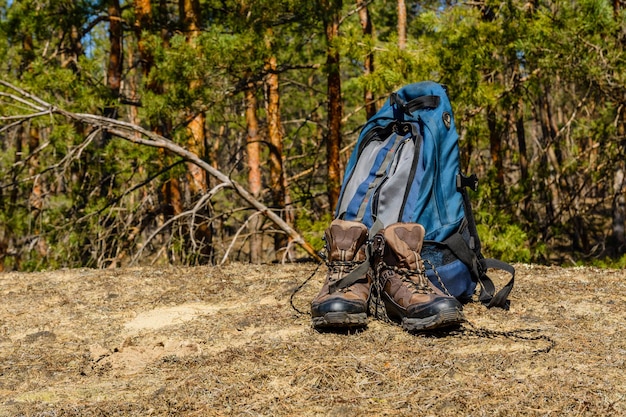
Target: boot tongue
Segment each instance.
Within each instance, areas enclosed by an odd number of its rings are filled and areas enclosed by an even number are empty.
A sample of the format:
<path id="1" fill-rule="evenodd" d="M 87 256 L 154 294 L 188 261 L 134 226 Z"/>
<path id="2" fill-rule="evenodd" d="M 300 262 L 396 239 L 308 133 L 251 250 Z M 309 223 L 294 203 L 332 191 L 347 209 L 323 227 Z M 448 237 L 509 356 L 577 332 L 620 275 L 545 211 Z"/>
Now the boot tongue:
<path id="1" fill-rule="evenodd" d="M 384 233 L 385 243 L 391 250 L 397 259 L 397 266 L 401 268 L 407 268 L 411 270 L 415 270 L 419 269 L 419 254 L 422 247 L 425 231 L 422 225 L 415 223 L 409 224 L 395 224 L 385 229 Z"/>
<path id="2" fill-rule="evenodd" d="M 340 220 L 334 220 L 329 228 L 326 232 L 326 239 L 329 245 L 328 259 L 332 261 L 349 261 L 354 260 L 355 256 L 367 238 L 367 228 L 364 224 L 355 222 Z"/>

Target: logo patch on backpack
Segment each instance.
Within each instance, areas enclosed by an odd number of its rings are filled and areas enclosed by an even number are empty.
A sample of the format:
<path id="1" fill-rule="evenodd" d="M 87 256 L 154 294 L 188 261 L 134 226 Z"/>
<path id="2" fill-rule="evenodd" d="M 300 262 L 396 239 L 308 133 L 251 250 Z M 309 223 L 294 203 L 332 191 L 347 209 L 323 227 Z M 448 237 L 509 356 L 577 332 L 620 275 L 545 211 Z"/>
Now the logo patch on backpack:
<path id="1" fill-rule="evenodd" d="M 451 114 L 448 112 L 443 112 L 442 117 L 443 122 L 446 128 L 447 129 L 449 130 L 451 126 Z"/>

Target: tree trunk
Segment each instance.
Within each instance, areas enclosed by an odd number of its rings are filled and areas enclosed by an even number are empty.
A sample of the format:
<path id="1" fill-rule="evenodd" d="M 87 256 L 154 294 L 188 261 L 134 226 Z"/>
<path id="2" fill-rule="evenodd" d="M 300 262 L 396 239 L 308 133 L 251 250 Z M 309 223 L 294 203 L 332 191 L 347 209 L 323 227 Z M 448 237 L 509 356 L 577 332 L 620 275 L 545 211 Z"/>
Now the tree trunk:
<path id="1" fill-rule="evenodd" d="M 516 128 L 516 132 L 518 143 L 518 148 L 520 159 L 521 180 L 523 184 L 526 184 L 528 177 L 528 163 L 527 152 L 526 137 L 524 123 L 524 108 L 523 110 L 524 103 L 520 98 L 517 109 Z"/>
<path id="2" fill-rule="evenodd" d="M 407 34 L 406 35 L 407 25 L 407 12 L 405 0 L 399 0 L 397 5 L 398 9 L 398 22 L 397 26 L 398 38 L 398 47 L 402 50 L 406 48 Z"/>
<path id="3" fill-rule="evenodd" d="M 282 156 L 283 147 L 280 114 L 279 78 L 276 72 L 276 57 L 272 56 L 267 62 L 267 66 L 268 74 L 265 81 L 267 92 L 267 133 L 270 151 L 269 155 L 270 183 L 273 204 L 277 210 L 282 211 L 284 207 L 283 169 Z"/>
<path id="4" fill-rule="evenodd" d="M 199 33 L 201 24 L 200 9 L 198 0 L 179 0 L 179 9 L 184 29 L 187 34 L 187 38 L 190 39 L 195 38 Z"/>
<path id="5" fill-rule="evenodd" d="M 134 0 L 135 21 L 133 26 L 137 42 L 137 46 L 139 53 L 142 82 L 147 90 L 157 95 L 162 94 L 164 90 L 162 82 L 149 76 L 155 64 L 153 55 L 144 37 L 144 32 L 152 33 L 157 30 L 155 21 L 161 21 L 161 16 L 167 15 L 167 5 L 160 1 L 156 14 L 153 10 L 151 0 Z M 156 218 L 157 227 L 166 222 L 168 218 L 173 216 L 182 209 L 180 198 L 181 194 L 178 179 L 168 180 L 163 181 L 158 191 L 160 202 L 160 208 Z M 168 136 L 171 124 L 170 120 L 160 120 L 159 122 L 150 124 L 150 130 L 160 135 Z M 161 25 L 161 42 L 167 45 L 167 29 L 166 25 Z M 165 154 L 160 148 L 158 166 L 160 170 L 166 165 L 164 162 Z"/>
<path id="6" fill-rule="evenodd" d="M 363 31 L 363 35 L 366 37 L 373 37 L 373 25 L 370 18 L 366 0 L 357 0 L 357 7 L 359 10 L 359 15 L 360 21 Z M 366 87 L 364 90 L 364 98 L 366 113 L 366 118 L 369 119 L 375 114 L 377 110 L 373 92 Z M 371 52 L 366 55 L 364 63 L 364 75 L 366 76 L 374 72 L 374 54 Z"/>
<path id="7" fill-rule="evenodd" d="M 626 182 L 624 169 L 624 165 L 622 162 L 614 174 L 614 182 L 613 186 L 614 192 L 612 229 L 612 237 L 611 248 L 609 248 L 609 254 L 613 256 L 617 256 L 626 252 L 626 235 L 625 231 L 626 221 Z"/>
<path id="8" fill-rule="evenodd" d="M 39 157 L 35 151 L 38 149 L 40 142 L 40 134 L 39 129 L 35 127 L 29 128 L 28 143 L 30 157 L 29 158 L 29 174 L 33 179 L 33 185 L 29 199 L 29 206 L 34 220 L 36 220 L 43 208 L 44 194 L 45 194 L 44 190 L 45 184 L 42 183 L 42 178 L 38 175 L 39 169 Z M 38 233 L 38 229 L 34 232 Z"/>
<path id="9" fill-rule="evenodd" d="M 247 136 L 246 147 L 248 171 L 248 187 L 251 194 L 255 199 L 259 199 L 262 188 L 261 159 L 261 147 L 259 135 L 259 126 L 257 114 L 258 103 L 254 83 L 250 83 L 248 88 L 245 92 L 246 120 L 247 126 Z M 253 263 L 260 263 L 262 259 L 262 239 L 261 230 L 262 220 L 260 216 L 255 216 L 250 218 L 249 222 L 250 238 L 250 261 Z"/>
<path id="10" fill-rule="evenodd" d="M 271 56 L 268 60 L 266 66 L 268 74 L 266 78 L 267 98 L 268 139 L 270 152 L 270 187 L 272 194 L 273 207 L 282 214 L 281 216 L 288 224 L 293 225 L 293 217 L 289 194 L 287 187 L 283 163 L 283 133 L 280 114 L 280 103 L 279 80 L 277 69 L 277 62 L 275 56 Z M 288 250 L 289 246 L 287 237 L 282 234 L 276 234 L 274 238 L 274 245 L 278 256 L 278 251 L 283 249 Z"/>
<path id="11" fill-rule="evenodd" d="M 541 142 L 542 148 L 542 153 L 541 157 L 543 166 L 546 174 L 544 181 L 545 188 L 549 190 L 551 197 L 546 196 L 546 218 L 548 227 L 555 220 L 555 216 L 559 213 L 561 208 L 560 195 L 558 188 L 558 166 L 552 145 L 554 135 L 551 130 L 551 125 L 548 107 L 547 97 L 539 95 L 536 110 L 538 113 L 538 118 L 543 138 Z"/>
<path id="12" fill-rule="evenodd" d="M 205 263 L 212 260 L 213 253 L 212 242 L 213 231 L 209 222 L 202 217 L 207 217 L 207 208 L 203 207 L 202 212 L 206 216 L 194 216 L 193 233 L 195 243 L 199 245 L 200 263 Z M 180 0 L 179 4 L 181 17 L 186 34 L 188 43 L 195 48 L 195 41 L 201 30 L 201 18 L 198 0 Z M 204 112 L 198 112 L 187 125 L 187 134 L 188 138 L 187 149 L 202 158 L 206 157 L 206 141 L 205 116 Z M 206 171 L 191 162 L 187 162 L 187 181 L 193 198 L 204 195 L 208 190 L 207 176 Z M 196 90 L 201 87 L 201 80 L 190 80 L 189 87 L 191 91 Z"/>
<path id="13" fill-rule="evenodd" d="M 184 29 L 187 35 L 187 42 L 193 47 L 195 47 L 195 40 L 199 34 L 201 25 L 199 7 L 197 0 L 181 0 L 179 4 Z M 198 112 L 192 119 L 187 126 L 188 144 L 188 149 L 203 158 L 206 152 L 206 145 L 205 116 L 203 112 Z M 194 164 L 188 162 L 187 166 L 190 189 L 193 194 L 198 194 L 205 193 L 208 188 L 206 172 L 198 167 Z M 197 80 L 191 80 L 189 86 L 191 91 L 198 89 L 201 85 L 201 81 Z"/>
<path id="14" fill-rule="evenodd" d="M 120 94 L 123 70 L 123 30 L 120 5 L 119 0 L 108 0 L 107 8 L 109 27 L 109 40 L 110 48 L 109 52 L 106 76 L 106 82 L 109 92 L 108 102 L 103 109 L 103 116 L 111 118 L 117 118 L 118 108 L 118 101 Z M 97 142 L 98 146 L 103 147 L 108 143 L 111 135 L 104 133 Z M 107 177 L 108 168 L 103 166 L 103 177 Z M 108 191 L 101 189 L 101 195 L 105 196 Z"/>
<path id="15" fill-rule="evenodd" d="M 500 127 L 498 126 L 496 109 L 490 106 L 487 109 L 487 122 L 489 130 L 490 153 L 493 165 L 496 172 L 496 178 L 498 189 L 498 200 L 501 204 L 505 196 L 504 192 L 505 188 L 504 179 L 504 171 L 502 157 L 502 132 Z"/>
<path id="16" fill-rule="evenodd" d="M 149 74 L 154 64 L 154 58 L 145 41 L 143 38 L 143 31 L 152 31 L 153 25 L 153 14 L 150 0 L 134 0 L 135 15 L 136 19 L 134 23 L 134 29 L 137 40 L 137 44 L 141 65 L 141 72 L 147 89 L 151 91 L 157 92 L 161 90 L 158 84 L 150 80 Z"/>
<path id="17" fill-rule="evenodd" d="M 516 118 L 515 122 L 519 156 L 520 172 L 520 182 L 522 185 L 524 195 L 528 196 L 532 187 L 529 186 L 529 182 L 528 163 L 527 152 L 526 133 L 524 123 L 524 104 L 522 99 L 520 99 L 516 110 Z M 524 216 L 529 220 L 532 212 L 531 207 L 531 199 L 526 197 L 523 201 L 523 206 L 520 208 Z"/>
<path id="18" fill-rule="evenodd" d="M 127 79 L 127 85 L 125 93 L 133 103 L 139 103 L 139 84 L 141 76 L 138 70 L 130 72 L 130 75 Z M 140 125 L 139 105 L 132 104 L 128 108 L 128 118 L 131 123 L 138 125 Z M 132 45 L 127 47 L 126 52 L 127 50 L 126 59 L 128 68 L 133 68 L 134 62 L 136 58 L 136 51 Z M 145 169 L 142 165 L 137 168 L 143 173 Z"/>
<path id="19" fill-rule="evenodd" d="M 116 102 L 120 95 L 123 67 L 123 30 L 121 16 L 121 12 L 119 0 L 108 0 L 109 34 L 110 51 L 107 69 L 107 83 L 111 96 L 112 103 L 107 106 L 104 111 L 105 117 L 116 118 L 117 114 L 117 107 Z"/>
<path id="20" fill-rule="evenodd" d="M 338 202 L 341 185 L 340 152 L 341 146 L 341 122 L 343 110 L 341 92 L 340 58 L 338 50 L 335 48 L 334 43 L 338 35 L 341 5 L 341 1 L 331 1 L 323 2 L 326 8 L 325 33 L 326 33 L 327 49 L 326 69 L 328 76 L 327 86 L 328 106 L 328 123 L 327 154 L 328 174 L 327 185 L 330 209 L 334 210 Z"/>
<path id="21" fill-rule="evenodd" d="M 163 184 L 161 191 L 164 199 L 163 204 L 163 210 L 166 218 L 172 217 L 178 215 L 184 211 L 184 207 L 181 192 L 181 188 L 178 179 L 172 178 Z"/>
<path id="22" fill-rule="evenodd" d="M 617 163 L 614 176 L 613 187 L 614 194 L 612 228 L 612 242 L 609 243 L 615 248 L 609 248 L 609 254 L 615 256 L 626 253 L 626 233 L 625 229 L 626 223 L 626 182 L 625 165 L 623 161 Z M 626 142 L 624 138 L 626 134 L 626 123 L 624 119 L 624 111 L 619 111 L 619 119 L 617 132 L 621 141 L 622 150 Z M 614 17 L 617 21 L 621 13 L 622 5 L 622 0 L 613 0 Z M 621 41 L 623 47 L 626 41 L 622 36 Z M 621 101 L 624 102 L 624 97 Z"/>

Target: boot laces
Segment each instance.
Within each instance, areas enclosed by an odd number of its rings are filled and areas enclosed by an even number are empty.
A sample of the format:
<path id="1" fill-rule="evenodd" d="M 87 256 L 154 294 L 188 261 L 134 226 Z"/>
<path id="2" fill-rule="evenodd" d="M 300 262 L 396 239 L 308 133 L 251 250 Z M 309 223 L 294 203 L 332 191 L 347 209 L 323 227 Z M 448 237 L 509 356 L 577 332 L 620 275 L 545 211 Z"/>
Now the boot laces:
<path id="1" fill-rule="evenodd" d="M 391 270 L 400 276 L 400 279 L 411 289 L 413 293 L 420 294 L 428 294 L 433 293 L 432 287 L 429 285 L 429 281 L 424 271 L 422 270 L 412 270 L 408 268 L 403 268 L 396 266 L 390 266 L 385 264 L 384 266 L 387 269 Z"/>
<path id="2" fill-rule="evenodd" d="M 326 265 L 329 269 L 330 277 L 331 281 L 335 281 L 340 279 L 344 275 L 352 271 L 359 263 L 354 261 L 341 261 L 337 260 L 335 261 L 325 261 Z"/>
<path id="3" fill-rule="evenodd" d="M 429 265 L 431 269 L 434 273 L 437 280 L 440 286 L 440 287 L 446 295 L 451 296 L 453 296 L 451 294 L 445 285 L 434 264 L 428 260 L 422 260 Z"/>
<path id="4" fill-rule="evenodd" d="M 376 263 L 374 277 L 372 288 L 372 301 L 370 304 L 370 313 L 376 318 L 388 323 L 394 323 L 389 317 L 386 311 L 386 307 L 382 298 L 382 294 L 384 290 L 384 286 L 385 282 L 381 279 L 381 272 L 383 268 L 382 261 Z"/>
<path id="5" fill-rule="evenodd" d="M 342 279 L 358 266 L 361 262 L 351 261 L 343 261 L 339 260 L 331 261 L 326 260 L 325 263 L 328 268 L 328 277 L 329 283 L 334 283 Z M 337 289 L 337 291 L 346 292 L 350 290 L 350 286 L 346 286 Z"/>
<path id="6" fill-rule="evenodd" d="M 406 283 L 412 289 L 414 293 L 425 294 L 430 294 L 435 292 L 430 285 L 430 281 L 424 269 L 418 270 L 411 270 L 407 268 L 400 268 L 396 266 L 388 267 L 388 268 L 401 275 L 401 280 Z M 433 271 L 439 285 L 444 293 L 449 296 L 452 296 L 447 288 L 434 265 L 430 261 L 421 259 L 421 261 L 428 264 Z"/>
<path id="7" fill-rule="evenodd" d="M 387 314 L 385 305 L 382 296 L 386 281 L 383 277 L 382 270 L 391 270 L 401 277 L 399 278 L 411 289 L 413 293 L 425 294 L 429 294 L 433 292 L 432 288 L 429 286 L 429 282 L 424 270 L 412 270 L 408 268 L 403 268 L 393 265 L 389 265 L 379 258 L 375 268 L 375 278 L 373 282 L 372 305 L 373 308 L 372 315 L 377 318 L 389 323 L 394 323 Z"/>

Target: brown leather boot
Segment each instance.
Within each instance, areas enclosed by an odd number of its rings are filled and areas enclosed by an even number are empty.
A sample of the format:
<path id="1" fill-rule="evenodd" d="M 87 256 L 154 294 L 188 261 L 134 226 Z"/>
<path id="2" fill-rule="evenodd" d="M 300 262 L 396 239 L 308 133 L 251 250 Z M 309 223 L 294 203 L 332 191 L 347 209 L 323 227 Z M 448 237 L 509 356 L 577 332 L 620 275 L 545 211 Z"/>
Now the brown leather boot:
<path id="1" fill-rule="evenodd" d="M 423 261 L 420 256 L 425 231 L 422 225 L 415 223 L 397 223 L 388 227 L 377 234 L 374 240 L 375 249 L 379 255 L 376 268 L 382 289 L 381 295 L 389 318 L 400 321 L 404 329 L 411 332 L 428 330 L 461 324 L 464 320 L 462 305 L 456 298 L 445 294 L 430 282 L 425 273 Z"/>
<path id="2" fill-rule="evenodd" d="M 367 316 L 373 272 L 366 261 L 366 244 L 368 237 L 368 231 L 366 226 L 359 222 L 347 221 L 336 219 L 325 232 L 328 271 L 326 281 L 318 295 L 311 303 L 311 311 L 314 328 L 339 328 L 362 327 L 367 324 Z"/>

